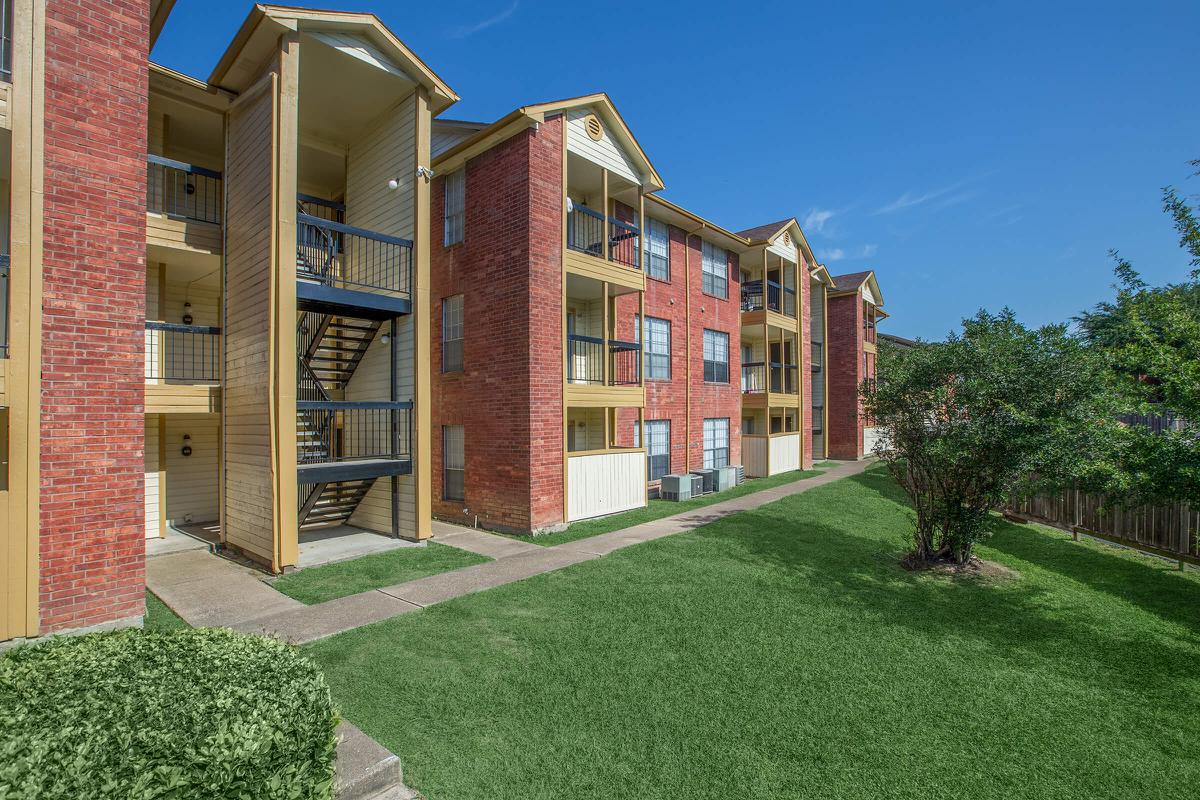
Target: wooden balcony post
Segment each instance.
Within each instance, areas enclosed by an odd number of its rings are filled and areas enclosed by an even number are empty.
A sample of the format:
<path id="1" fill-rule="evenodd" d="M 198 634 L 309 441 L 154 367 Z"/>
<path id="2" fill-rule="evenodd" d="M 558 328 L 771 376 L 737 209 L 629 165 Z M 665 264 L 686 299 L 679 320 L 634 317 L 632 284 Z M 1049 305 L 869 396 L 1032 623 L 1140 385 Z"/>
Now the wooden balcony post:
<path id="1" fill-rule="evenodd" d="M 609 190 L 608 169 L 602 169 L 602 189 L 603 201 L 601 207 L 603 216 L 602 221 L 602 256 L 605 261 L 610 261 L 610 225 L 609 221 L 610 207 Z"/>

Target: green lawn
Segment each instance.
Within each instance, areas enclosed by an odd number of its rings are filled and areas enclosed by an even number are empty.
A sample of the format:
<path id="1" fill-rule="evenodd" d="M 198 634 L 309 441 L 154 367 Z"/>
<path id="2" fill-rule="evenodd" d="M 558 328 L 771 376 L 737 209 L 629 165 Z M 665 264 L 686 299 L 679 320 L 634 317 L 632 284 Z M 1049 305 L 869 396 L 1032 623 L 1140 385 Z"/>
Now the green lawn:
<path id="1" fill-rule="evenodd" d="M 681 534 L 344 634 L 306 648 L 322 664 L 343 714 L 401 756 L 407 781 L 431 798 L 889 798 L 1178 798 L 1194 796 L 1200 773 L 1200 579 L 1169 564 L 1037 528 L 996 521 L 996 535 L 981 554 L 1019 572 L 1011 581 L 965 580 L 906 573 L 896 565 L 905 547 L 909 513 L 884 472 L 873 471 Z"/>
<path id="2" fill-rule="evenodd" d="M 342 562 L 304 569 L 276 579 L 272 584 L 275 589 L 305 604 L 314 604 L 485 562 L 491 559 L 451 547 L 431 542 L 422 547 L 406 547 Z"/>
<path id="3" fill-rule="evenodd" d="M 143 623 L 144 629 L 161 632 L 191 627 L 167 607 L 164 603 L 151 593 L 145 591 L 146 613 Z"/>
<path id="4" fill-rule="evenodd" d="M 544 546 L 552 546 L 638 525 L 744 495 L 776 487 L 820 474 L 825 469 L 833 465 L 829 462 L 820 462 L 809 470 L 788 472 L 765 478 L 748 479 L 740 485 L 726 491 L 702 496 L 688 501 L 678 502 L 652 499 L 646 507 L 572 524 L 564 531 L 533 536 L 513 536 Z"/>

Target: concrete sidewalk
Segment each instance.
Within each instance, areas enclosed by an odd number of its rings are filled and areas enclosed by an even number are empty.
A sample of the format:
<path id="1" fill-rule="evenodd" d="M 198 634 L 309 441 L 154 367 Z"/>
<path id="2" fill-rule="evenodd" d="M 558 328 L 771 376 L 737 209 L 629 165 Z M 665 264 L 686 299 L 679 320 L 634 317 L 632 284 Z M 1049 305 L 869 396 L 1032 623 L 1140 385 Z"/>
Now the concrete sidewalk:
<path id="1" fill-rule="evenodd" d="M 507 584 L 597 558 L 630 546 L 690 530 L 865 471 L 871 461 L 841 463 L 816 476 L 613 532 L 548 547 L 442 523 L 434 523 L 434 541 L 491 557 L 493 561 L 309 606 L 282 595 L 245 568 L 206 553 L 186 553 L 154 559 L 148 566 L 148 587 L 189 624 L 223 626 L 303 644 L 414 611 L 447 600 Z"/>

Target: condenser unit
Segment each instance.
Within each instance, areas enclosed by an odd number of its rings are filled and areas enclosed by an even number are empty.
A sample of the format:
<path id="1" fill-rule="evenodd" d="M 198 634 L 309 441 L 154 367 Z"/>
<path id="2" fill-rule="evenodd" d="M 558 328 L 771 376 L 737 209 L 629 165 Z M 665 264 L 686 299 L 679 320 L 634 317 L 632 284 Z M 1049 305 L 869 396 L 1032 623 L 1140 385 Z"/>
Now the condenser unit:
<path id="1" fill-rule="evenodd" d="M 730 466 L 716 470 L 716 476 L 715 487 L 717 492 L 725 491 L 734 487 L 737 483 L 737 468 Z"/>
<path id="2" fill-rule="evenodd" d="M 739 464 L 740 465 L 733 465 L 733 467 L 736 471 L 736 484 L 739 485 L 743 483 L 745 479 L 745 471 L 744 466 Z"/>
<path id="3" fill-rule="evenodd" d="M 699 469 L 693 471 L 692 474 L 698 476 L 702 479 L 702 493 L 710 493 L 716 490 L 716 470 L 712 469 Z"/>
<path id="4" fill-rule="evenodd" d="M 693 476 L 687 475 L 665 475 L 661 479 L 659 492 L 661 499 L 671 501 L 683 501 L 691 499 L 693 495 L 692 490 Z"/>

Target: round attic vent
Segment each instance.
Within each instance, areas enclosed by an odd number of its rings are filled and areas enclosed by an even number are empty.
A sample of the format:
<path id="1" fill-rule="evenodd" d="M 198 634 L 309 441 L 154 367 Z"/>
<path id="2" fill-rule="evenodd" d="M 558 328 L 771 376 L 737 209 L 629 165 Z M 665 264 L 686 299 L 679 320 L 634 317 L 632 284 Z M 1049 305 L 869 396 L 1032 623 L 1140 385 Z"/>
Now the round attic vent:
<path id="1" fill-rule="evenodd" d="M 602 124 L 596 115 L 592 114 L 588 114 L 584 119 L 585 128 L 589 137 L 594 141 L 600 141 L 603 136 L 603 128 Z"/>

